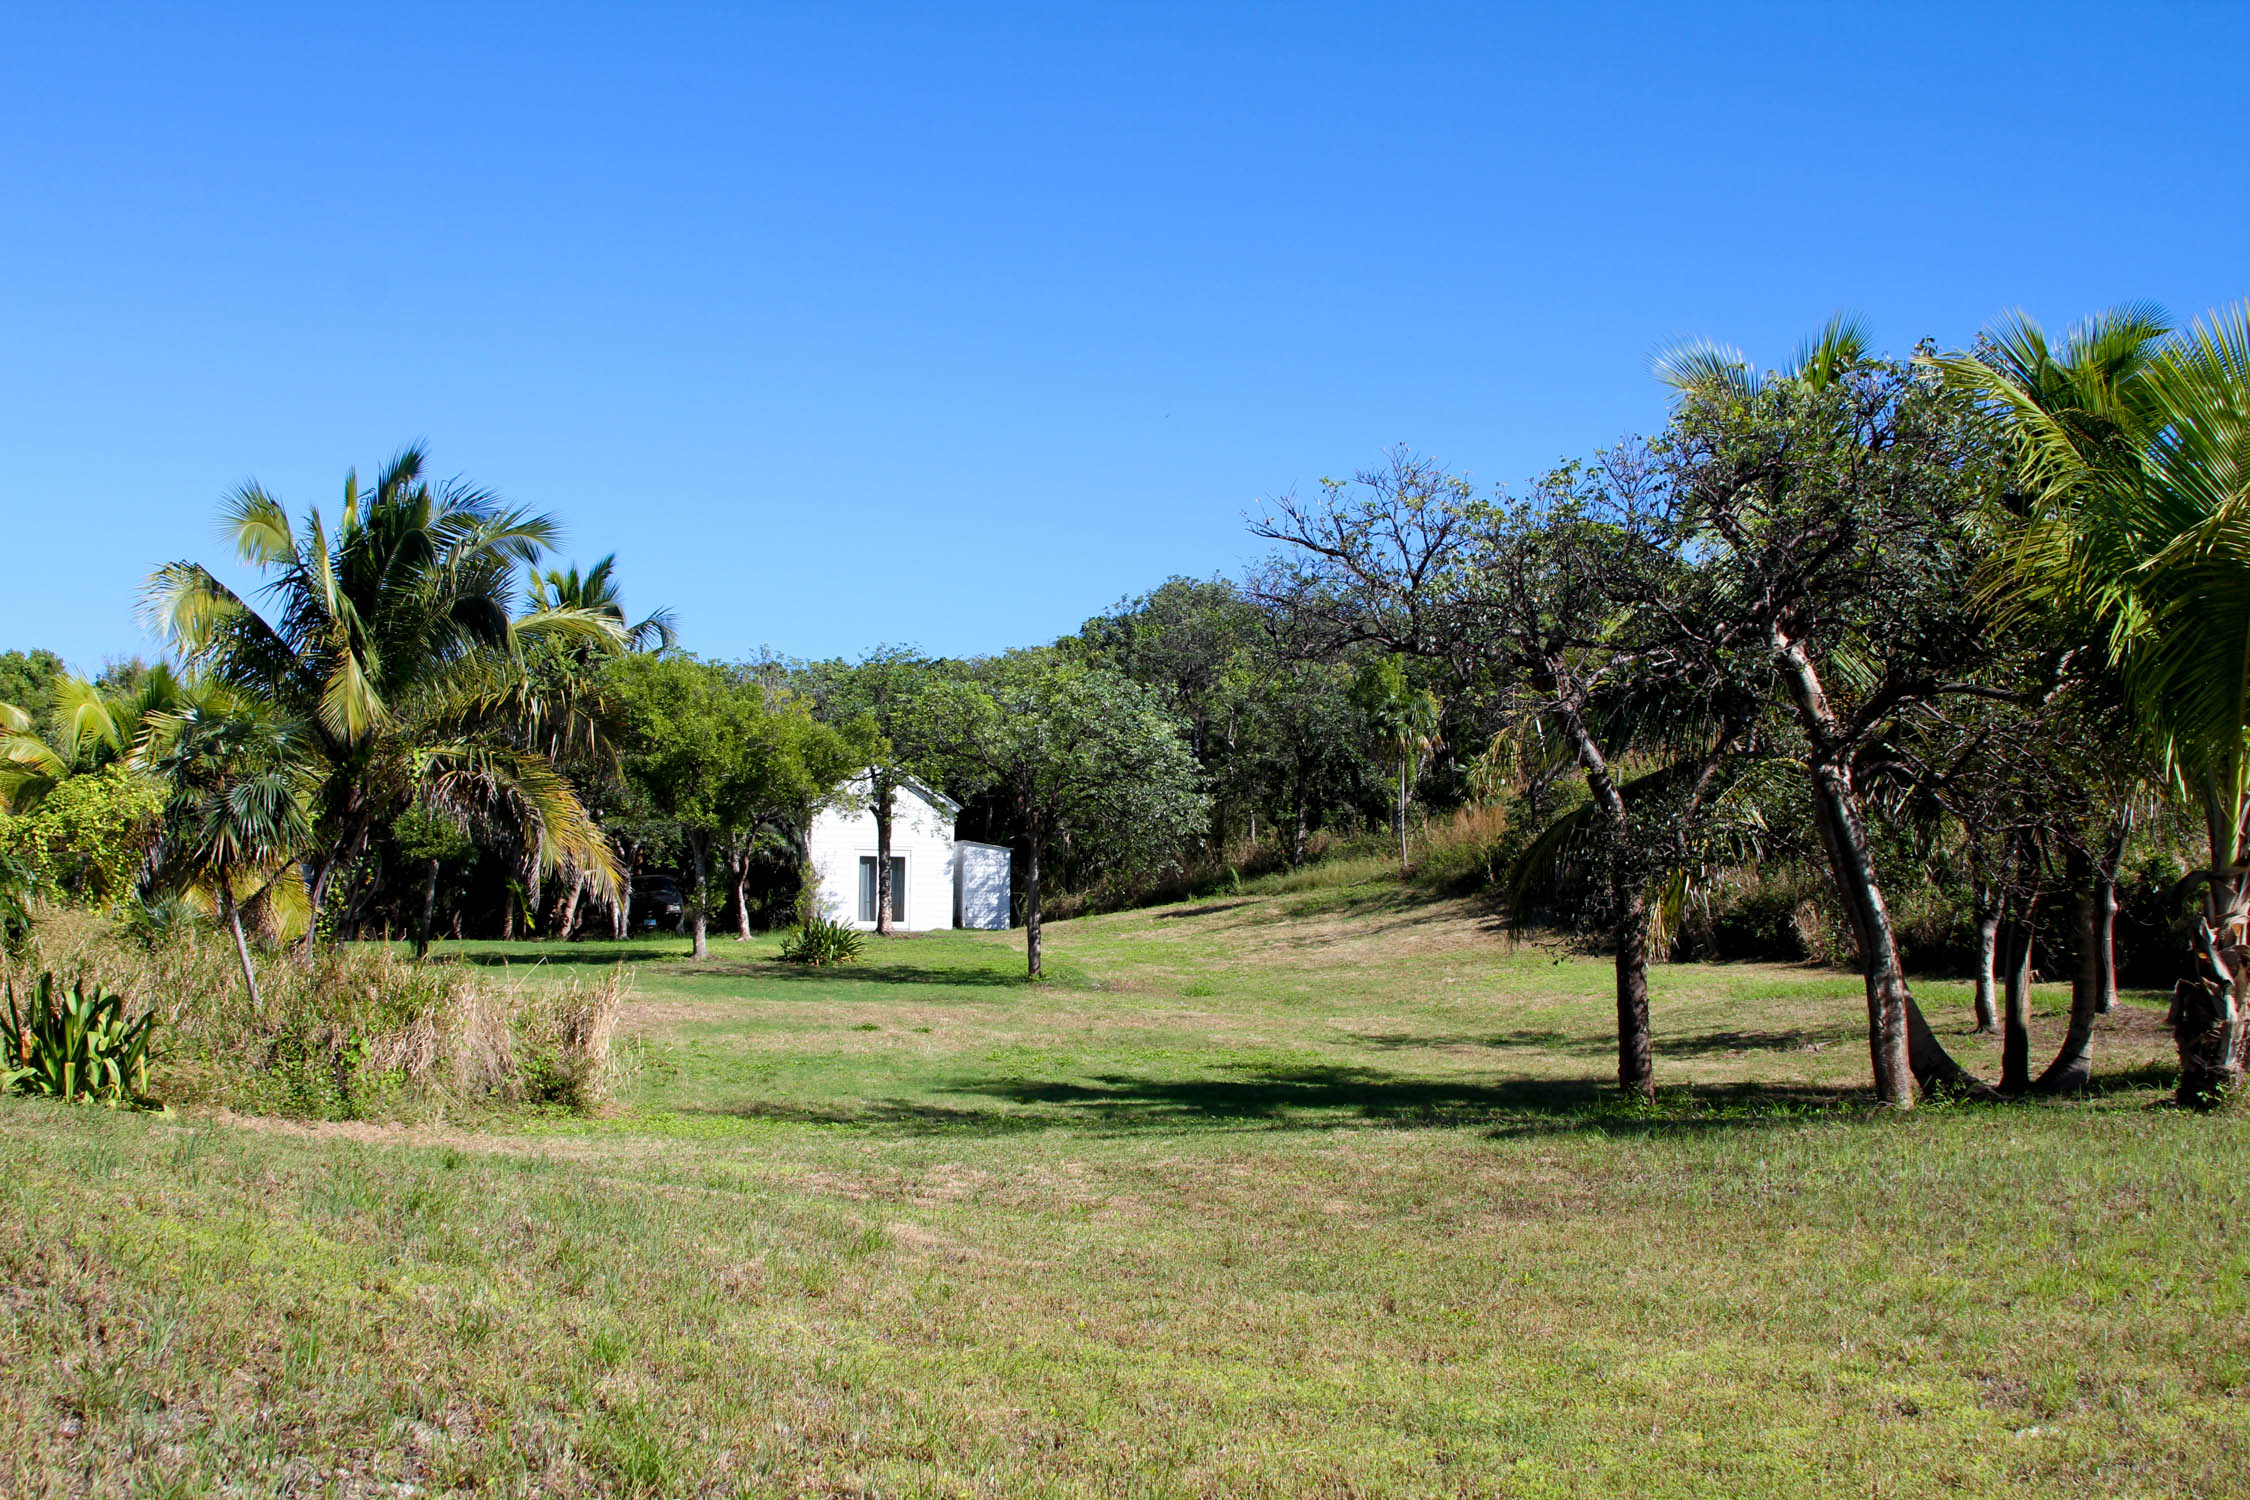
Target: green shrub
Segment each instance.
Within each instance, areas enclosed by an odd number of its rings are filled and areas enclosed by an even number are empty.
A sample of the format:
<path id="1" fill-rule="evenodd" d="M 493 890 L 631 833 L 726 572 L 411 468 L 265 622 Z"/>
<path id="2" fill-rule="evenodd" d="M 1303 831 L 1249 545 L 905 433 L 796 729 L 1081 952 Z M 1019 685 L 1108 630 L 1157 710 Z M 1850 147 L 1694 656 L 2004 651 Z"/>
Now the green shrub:
<path id="1" fill-rule="evenodd" d="M 609 1044 L 628 983 L 622 972 L 535 988 L 467 965 L 414 963 L 386 943 L 329 943 L 311 960 L 262 964 L 263 1005 L 249 1003 L 229 938 L 197 923 L 112 919 L 74 908 L 43 905 L 34 909 L 33 932 L 19 958 L 0 955 L 0 970 L 25 984 L 40 968 L 75 974 L 156 1013 L 167 1040 L 155 1080 L 167 1100 L 219 1104 L 242 1112 L 331 1119 L 427 1117 L 471 1108 L 546 1106 L 596 1111 L 614 1091 L 618 1075 Z"/>
<path id="2" fill-rule="evenodd" d="M 42 972 L 33 987 L 28 1008 L 20 1006 L 12 983 L 6 987 L 6 1013 L 0 1016 L 0 1086 L 70 1102 L 95 1098 L 111 1104 L 146 1098 L 148 1054 L 157 1014 L 147 1009 L 137 1019 L 127 1020 L 123 996 L 78 981 L 65 996 L 51 972 Z"/>
<path id="3" fill-rule="evenodd" d="M 782 960 L 813 966 L 844 963 L 858 959 L 864 948 L 864 934 L 840 922 L 817 915 L 809 918 L 784 939 L 780 952 Z"/>

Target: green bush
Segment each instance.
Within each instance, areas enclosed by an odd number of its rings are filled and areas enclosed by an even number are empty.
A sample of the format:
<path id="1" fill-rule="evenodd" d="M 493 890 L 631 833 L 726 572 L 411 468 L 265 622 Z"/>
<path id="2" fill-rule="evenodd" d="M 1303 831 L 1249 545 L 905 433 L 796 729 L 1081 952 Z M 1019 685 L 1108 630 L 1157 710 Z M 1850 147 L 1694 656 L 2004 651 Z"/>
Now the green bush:
<path id="1" fill-rule="evenodd" d="M 28 1008 L 20 1006 L 12 983 L 6 987 L 6 1012 L 0 1016 L 0 1086 L 70 1102 L 99 1099 L 111 1105 L 146 1098 L 148 1055 L 157 1015 L 152 1009 L 129 1021 L 123 996 L 78 981 L 65 996 L 51 972 L 42 972 L 33 986 Z"/>
<path id="2" fill-rule="evenodd" d="M 155 1081 L 167 1101 L 215 1103 L 243 1112 L 323 1119 L 416 1118 L 490 1107 L 600 1108 L 617 1083 L 609 1042 L 628 983 L 622 973 L 534 988 L 466 965 L 414 963 L 386 943 L 329 943 L 311 960 L 261 964 L 262 1006 L 249 1003 L 230 940 L 201 923 L 111 919 L 73 907 L 35 906 L 32 934 L 19 956 L 0 955 L 0 970 L 24 984 L 42 968 L 75 975 L 157 1013 L 167 1041 Z"/>
<path id="3" fill-rule="evenodd" d="M 824 917 L 812 916 L 784 939 L 780 952 L 782 960 L 813 966 L 850 962 L 859 957 L 864 949 L 864 935 L 856 929 Z"/>

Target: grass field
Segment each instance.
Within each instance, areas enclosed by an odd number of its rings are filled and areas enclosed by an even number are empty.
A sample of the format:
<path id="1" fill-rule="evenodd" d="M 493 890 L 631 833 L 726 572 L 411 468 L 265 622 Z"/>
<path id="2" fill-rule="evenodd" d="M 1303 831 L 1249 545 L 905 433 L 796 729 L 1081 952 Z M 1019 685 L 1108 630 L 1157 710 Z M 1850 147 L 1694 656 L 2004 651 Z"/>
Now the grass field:
<path id="1" fill-rule="evenodd" d="M 2100 1098 L 2073 1104 L 1930 1107 L 1897 1121 L 1866 1107 L 1862 1000 L 1850 977 L 1784 967 L 1667 967 L 1654 976 L 1663 1104 L 1646 1112 L 1609 1101 L 1607 965 L 1506 942 L 1473 907 L 1413 902 L 1383 884 L 1224 899 L 1051 926 L 1052 981 L 1025 985 L 1017 934 L 895 939 L 844 972 L 797 973 L 752 942 L 686 965 L 683 944 L 458 946 L 450 956 L 548 977 L 623 960 L 635 975 L 624 1105 L 611 1117 L 324 1126 L 1 1103 L 0 1490 L 8 1494 L 1129 1496 L 2250 1494 L 2250 1113 L 2193 1119 L 2162 1106 L 2169 1048 L 2151 997 L 2131 997 L 2098 1039 Z M 1997 1049 L 1965 1034 L 1963 986 L 1919 987 L 1957 1053 L 1990 1074 Z M 2052 1046 L 2064 996 L 2042 991 L 2040 1045 Z"/>

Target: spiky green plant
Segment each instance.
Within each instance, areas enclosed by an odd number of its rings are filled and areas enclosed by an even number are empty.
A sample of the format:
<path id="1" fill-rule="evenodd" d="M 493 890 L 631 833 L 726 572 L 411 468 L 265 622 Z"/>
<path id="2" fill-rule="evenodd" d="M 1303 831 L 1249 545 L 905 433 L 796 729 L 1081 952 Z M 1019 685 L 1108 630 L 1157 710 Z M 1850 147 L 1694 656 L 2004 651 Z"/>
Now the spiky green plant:
<path id="1" fill-rule="evenodd" d="M 147 1098 L 147 1069 L 156 1016 L 152 1009 L 130 1020 L 125 1013 L 123 996 L 79 981 L 65 995 L 51 971 L 41 973 L 26 1007 L 19 1005 L 12 984 L 8 987 L 6 1013 L 0 1017 L 0 1086 L 66 1101 L 99 1100 L 111 1105 Z"/>

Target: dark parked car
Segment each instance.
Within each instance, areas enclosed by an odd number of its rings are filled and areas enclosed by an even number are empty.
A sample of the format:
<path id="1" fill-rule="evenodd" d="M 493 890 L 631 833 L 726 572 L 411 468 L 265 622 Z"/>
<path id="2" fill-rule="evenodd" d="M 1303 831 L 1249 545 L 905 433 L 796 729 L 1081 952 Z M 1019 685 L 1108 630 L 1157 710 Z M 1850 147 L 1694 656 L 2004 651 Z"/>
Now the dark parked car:
<path id="1" fill-rule="evenodd" d="M 679 929 L 685 906 L 683 895 L 672 876 L 653 875 L 634 878 L 629 919 L 634 930 L 647 931 L 663 928 L 675 931 Z"/>

